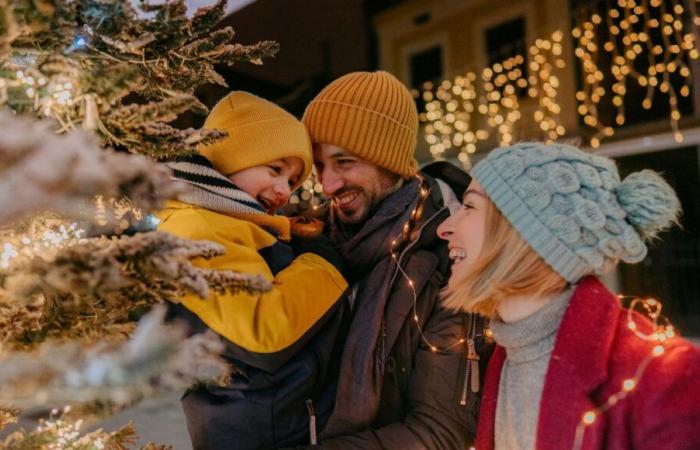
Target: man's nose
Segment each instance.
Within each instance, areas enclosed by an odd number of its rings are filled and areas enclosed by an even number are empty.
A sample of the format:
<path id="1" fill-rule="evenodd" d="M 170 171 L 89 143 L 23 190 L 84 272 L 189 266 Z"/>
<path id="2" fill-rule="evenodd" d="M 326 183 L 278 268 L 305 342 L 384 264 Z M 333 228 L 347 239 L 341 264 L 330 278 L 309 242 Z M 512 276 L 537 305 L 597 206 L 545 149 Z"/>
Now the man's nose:
<path id="1" fill-rule="evenodd" d="M 320 175 L 320 180 L 325 194 L 331 196 L 335 194 L 339 189 L 343 187 L 343 181 L 342 177 L 330 168 L 325 168 Z"/>

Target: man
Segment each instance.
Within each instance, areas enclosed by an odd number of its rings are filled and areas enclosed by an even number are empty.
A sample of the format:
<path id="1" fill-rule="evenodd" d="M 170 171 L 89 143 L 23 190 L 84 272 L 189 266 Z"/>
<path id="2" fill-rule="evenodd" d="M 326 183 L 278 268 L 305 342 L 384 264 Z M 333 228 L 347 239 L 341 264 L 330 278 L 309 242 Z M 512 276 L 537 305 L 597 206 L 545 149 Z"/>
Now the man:
<path id="1" fill-rule="evenodd" d="M 320 437 L 319 447 L 330 449 L 465 449 L 474 439 L 478 407 L 479 376 L 485 369 L 485 357 L 478 362 L 474 347 L 483 348 L 483 324 L 474 317 L 448 310 L 441 306 L 438 293 L 448 278 L 450 262 L 448 247 L 436 236 L 436 228 L 449 214 L 449 209 L 459 207 L 459 201 L 469 182 L 469 175 L 446 163 L 437 163 L 420 174 L 414 156 L 418 123 L 417 111 L 410 92 L 388 72 L 357 72 L 343 76 L 329 85 L 309 104 L 303 119 L 314 145 L 314 160 L 319 178 L 332 204 L 329 217 L 331 238 L 344 258 L 349 271 L 353 317 L 343 354 L 335 409 Z"/>

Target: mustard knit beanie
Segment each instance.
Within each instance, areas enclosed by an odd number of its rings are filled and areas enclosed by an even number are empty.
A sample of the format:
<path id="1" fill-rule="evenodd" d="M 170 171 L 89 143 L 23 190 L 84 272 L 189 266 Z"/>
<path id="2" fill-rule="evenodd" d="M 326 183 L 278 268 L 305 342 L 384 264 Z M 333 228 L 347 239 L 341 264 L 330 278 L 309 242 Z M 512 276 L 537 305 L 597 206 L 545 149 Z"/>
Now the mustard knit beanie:
<path id="1" fill-rule="evenodd" d="M 375 72 L 353 72 L 339 78 L 322 90 L 308 106 L 302 120 L 308 129 L 312 142 L 336 145 L 376 165 L 407 178 L 415 175 L 419 166 L 414 158 L 418 126 L 418 116 L 415 103 L 407 88 L 390 73 L 382 71 Z"/>
<path id="2" fill-rule="evenodd" d="M 208 159 L 217 171 L 227 176 L 238 171 L 286 157 L 296 157 L 302 160 L 304 166 L 302 175 L 294 190 L 309 176 L 313 163 L 311 146 L 307 131 L 301 122 L 288 112 L 273 103 L 249 93 L 240 91 L 233 91 L 217 103 L 205 121 L 204 128 L 226 131 L 228 136 L 211 144 L 200 148 L 200 153 Z"/>

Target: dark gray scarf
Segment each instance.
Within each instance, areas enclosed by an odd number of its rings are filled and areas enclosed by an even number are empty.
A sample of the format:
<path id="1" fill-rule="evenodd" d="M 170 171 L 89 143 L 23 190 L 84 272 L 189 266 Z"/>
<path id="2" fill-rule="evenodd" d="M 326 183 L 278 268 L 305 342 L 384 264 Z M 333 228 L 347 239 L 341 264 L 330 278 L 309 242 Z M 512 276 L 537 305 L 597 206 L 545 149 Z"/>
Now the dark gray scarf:
<path id="1" fill-rule="evenodd" d="M 351 433 L 371 426 L 379 407 L 386 354 L 384 328 L 385 307 L 391 290 L 391 283 L 396 267 L 390 253 L 392 241 L 400 237 L 403 229 L 419 199 L 419 183 L 417 179 L 412 179 L 382 202 L 379 208 L 355 234 L 350 236 L 347 230 L 337 224 L 331 228 L 331 236 L 352 275 L 350 280 L 358 283 L 354 306 L 354 315 L 342 356 L 339 382 L 335 408 L 323 433 L 327 436 Z"/>

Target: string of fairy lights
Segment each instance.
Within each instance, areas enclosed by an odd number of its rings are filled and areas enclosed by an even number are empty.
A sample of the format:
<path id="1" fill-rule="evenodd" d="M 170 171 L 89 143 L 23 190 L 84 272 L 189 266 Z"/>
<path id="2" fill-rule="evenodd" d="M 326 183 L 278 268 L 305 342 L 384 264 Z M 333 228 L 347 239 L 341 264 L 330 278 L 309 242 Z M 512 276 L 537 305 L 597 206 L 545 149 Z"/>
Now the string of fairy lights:
<path id="1" fill-rule="evenodd" d="M 420 221 L 424 211 L 424 205 L 430 194 L 430 189 L 425 185 L 425 181 L 419 175 L 419 198 L 409 217 L 409 219 L 403 226 L 401 235 L 391 242 L 391 256 L 395 263 L 397 270 L 405 280 L 411 291 L 413 303 L 412 308 L 413 321 L 421 339 L 433 353 L 439 353 L 448 351 L 465 343 L 467 338 L 463 337 L 446 346 L 439 346 L 430 341 L 424 332 L 418 312 L 417 297 L 417 293 L 415 283 L 409 276 L 401 265 L 402 261 L 402 257 L 416 241 L 413 237 L 416 227 L 420 225 L 421 229 L 426 226 L 439 215 L 441 211 L 439 211 L 422 223 Z"/>
<path id="2" fill-rule="evenodd" d="M 561 31 L 555 31 L 549 38 L 536 40 L 529 50 L 531 59 L 528 64 L 523 55 L 516 55 L 477 72 L 470 71 L 451 80 L 444 80 L 436 87 L 430 81 L 423 84 L 421 93 L 414 89 L 413 96 L 420 96 L 425 104 L 425 110 L 418 115 L 424 126 L 424 136 L 432 156 L 436 160 L 444 159 L 446 152 L 452 149 L 457 151 L 457 157 L 465 168 L 470 168 L 470 155 L 476 152 L 478 144 L 495 135 L 500 145 L 512 144 L 518 136 L 517 126 L 523 117 L 520 99 L 523 93 L 536 101 L 533 113 L 534 123 L 538 124 L 538 135 L 548 142 L 554 141 L 565 134 L 566 130 L 560 120 L 561 108 L 557 101 L 560 82 L 559 71 L 565 67 L 562 43 L 564 35 Z"/>
<path id="3" fill-rule="evenodd" d="M 594 408 L 584 412 L 575 432 L 573 450 L 581 450 L 584 441 L 585 433 L 598 419 L 602 415 L 628 396 L 639 384 L 648 366 L 656 359 L 664 355 L 666 348 L 665 344 L 675 336 L 675 330 L 661 314 L 662 304 L 654 299 L 644 299 L 626 296 L 618 296 L 621 302 L 629 301 L 631 302 L 627 310 L 627 327 L 639 338 L 654 344 L 649 354 L 641 360 L 634 373 L 623 381 L 619 390 L 609 396 L 605 402 Z M 643 309 L 646 317 L 650 318 L 652 325 L 650 333 L 644 333 L 635 319 L 635 311 L 639 308 Z"/>
<path id="4" fill-rule="evenodd" d="M 572 30 L 572 35 L 576 40 L 575 54 L 581 61 L 583 73 L 583 87 L 575 94 L 580 106 L 578 110 L 585 124 L 597 130 L 590 141 L 591 147 L 598 148 L 602 138 L 611 136 L 615 133 L 613 125 L 603 123 L 600 113 L 600 103 L 608 98 L 616 110 L 614 126 L 623 126 L 626 121 L 626 97 L 630 90 L 631 82 L 646 90 L 641 105 L 644 110 L 653 109 L 657 94 L 666 95 L 669 108 L 669 118 L 676 142 L 683 142 L 683 136 L 679 124 L 682 115 L 679 106 L 679 98 L 690 97 L 692 78 L 690 61 L 698 59 L 700 55 L 697 48 L 697 30 L 700 20 L 696 14 L 686 10 L 681 0 L 618 0 L 615 5 L 607 5 L 603 14 L 596 12 Z M 607 53 L 611 61 L 608 72 L 602 69 L 606 56 L 603 51 Z M 604 83 L 608 76 L 612 78 L 611 93 L 606 91 Z M 692 19 L 687 26 L 683 15 L 693 15 Z"/>
<path id="5" fill-rule="evenodd" d="M 602 140 L 614 136 L 616 127 L 626 125 L 628 108 L 636 99 L 629 93 L 643 87 L 644 95 L 640 100 L 643 110 L 652 110 L 660 102 L 667 101 L 669 121 L 675 140 L 683 142 L 681 101 L 690 97 L 693 78 L 690 62 L 700 57 L 697 41 L 700 31 L 700 20 L 695 3 L 677 0 L 605 0 L 603 5 L 580 8 L 576 26 L 572 30 L 574 54 L 581 67 L 581 84 L 575 95 L 578 113 L 584 125 L 592 130 L 589 141 L 591 147 L 598 148 Z M 470 167 L 469 156 L 477 151 L 478 143 L 494 138 L 500 145 L 507 145 L 518 139 L 540 139 L 550 143 L 566 135 L 567 131 L 561 120 L 560 90 L 562 70 L 566 65 L 563 56 L 564 31 L 557 30 L 545 39 L 537 39 L 525 55 L 517 55 L 478 71 L 473 71 L 437 83 L 427 82 L 412 93 L 426 104 L 420 115 L 424 138 L 434 159 L 443 160 L 448 152 L 454 152 L 466 169 Z M 524 112 L 534 108 L 531 120 L 523 120 Z M 613 109 L 614 118 L 610 124 L 605 112 Z"/>

